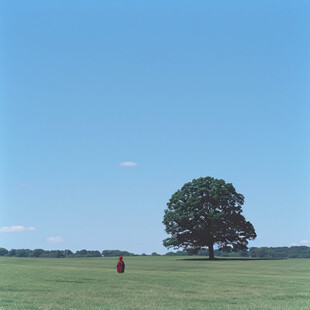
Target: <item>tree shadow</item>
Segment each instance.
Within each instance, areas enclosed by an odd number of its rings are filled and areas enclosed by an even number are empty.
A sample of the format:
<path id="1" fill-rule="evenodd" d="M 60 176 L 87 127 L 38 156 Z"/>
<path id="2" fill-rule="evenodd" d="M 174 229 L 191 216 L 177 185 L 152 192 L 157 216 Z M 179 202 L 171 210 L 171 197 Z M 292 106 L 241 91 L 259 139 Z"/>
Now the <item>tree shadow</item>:
<path id="1" fill-rule="evenodd" d="M 213 260 L 208 259 L 210 258 L 189 258 L 177 259 L 180 261 L 211 261 L 209 262 L 216 261 L 253 261 L 270 260 L 284 260 L 288 258 L 233 258 L 229 257 L 227 258 L 216 258 Z"/>

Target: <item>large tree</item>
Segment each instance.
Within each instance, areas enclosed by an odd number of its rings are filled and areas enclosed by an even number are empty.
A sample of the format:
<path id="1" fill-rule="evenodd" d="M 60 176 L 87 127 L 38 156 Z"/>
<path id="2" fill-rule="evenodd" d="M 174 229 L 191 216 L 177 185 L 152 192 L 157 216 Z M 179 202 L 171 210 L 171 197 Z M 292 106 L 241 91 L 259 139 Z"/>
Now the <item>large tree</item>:
<path id="1" fill-rule="evenodd" d="M 173 194 L 167 204 L 168 208 L 165 211 L 163 222 L 166 227 L 165 231 L 172 236 L 163 241 L 164 246 L 168 248 L 182 248 L 193 253 L 197 253 L 199 249 L 209 248 L 209 259 L 214 260 L 214 245 L 217 244 L 220 249 L 224 251 L 235 251 L 247 249 L 248 241 L 256 238 L 256 234 L 253 226 L 248 220 L 247 222 L 242 214 L 242 206 L 244 203 L 244 195 L 237 193 L 232 183 L 227 183 L 223 180 L 210 177 L 206 177 L 193 180 L 187 183 L 179 190 Z"/>

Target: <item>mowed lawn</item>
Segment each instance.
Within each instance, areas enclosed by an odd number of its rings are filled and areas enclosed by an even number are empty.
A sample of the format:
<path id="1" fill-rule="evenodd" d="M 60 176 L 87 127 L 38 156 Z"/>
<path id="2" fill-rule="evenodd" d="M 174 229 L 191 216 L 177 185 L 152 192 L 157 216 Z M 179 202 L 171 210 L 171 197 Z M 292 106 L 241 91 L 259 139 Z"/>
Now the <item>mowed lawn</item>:
<path id="1" fill-rule="evenodd" d="M 115 267 L 117 262 L 117 258 L 70 258 L 60 259 L 1 257 L 0 262 L 1 269 L 0 280 L 0 309 L 12 309 L 16 310 L 25 309 L 133 309 L 242 309 L 246 310 L 263 309 L 295 310 L 310 309 L 310 259 L 264 260 L 227 260 L 209 261 L 201 258 L 169 257 L 125 257 L 126 269 L 125 274 L 118 274 Z"/>

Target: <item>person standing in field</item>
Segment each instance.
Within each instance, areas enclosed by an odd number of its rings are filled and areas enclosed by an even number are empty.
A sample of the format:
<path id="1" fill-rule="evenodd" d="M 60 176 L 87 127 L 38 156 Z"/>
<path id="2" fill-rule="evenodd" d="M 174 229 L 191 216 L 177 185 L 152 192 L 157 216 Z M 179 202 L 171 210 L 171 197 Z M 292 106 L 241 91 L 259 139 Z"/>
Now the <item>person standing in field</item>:
<path id="1" fill-rule="evenodd" d="M 117 272 L 120 273 L 124 273 L 125 268 L 125 264 L 122 259 L 124 258 L 121 256 L 120 255 L 119 260 L 116 267 L 117 267 Z"/>

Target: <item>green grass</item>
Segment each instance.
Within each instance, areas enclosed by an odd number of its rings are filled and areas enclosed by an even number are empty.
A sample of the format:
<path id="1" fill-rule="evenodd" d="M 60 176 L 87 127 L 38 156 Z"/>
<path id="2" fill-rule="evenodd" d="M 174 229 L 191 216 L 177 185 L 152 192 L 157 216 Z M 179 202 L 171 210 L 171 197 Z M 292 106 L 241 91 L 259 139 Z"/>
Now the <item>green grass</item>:
<path id="1" fill-rule="evenodd" d="M 253 310 L 257 309 L 302 310 L 310 309 L 310 259 L 266 260 L 228 260 L 210 261 L 197 259 L 193 260 L 183 257 L 125 257 L 126 269 L 125 274 L 117 274 L 115 266 L 118 258 L 91 258 L 87 259 L 75 258 L 57 259 L 0 257 L 0 309 L 12 309 L 16 310 L 29 309 L 49 309 L 53 310 L 64 309 L 158 309 L 234 309 Z"/>

